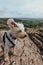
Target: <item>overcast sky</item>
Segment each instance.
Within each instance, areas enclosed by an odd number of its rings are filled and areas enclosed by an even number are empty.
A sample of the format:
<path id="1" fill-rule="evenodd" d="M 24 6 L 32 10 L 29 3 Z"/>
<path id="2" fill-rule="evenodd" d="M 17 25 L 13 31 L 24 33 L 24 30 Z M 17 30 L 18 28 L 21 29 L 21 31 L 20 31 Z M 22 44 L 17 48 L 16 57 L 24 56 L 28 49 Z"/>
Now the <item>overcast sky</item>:
<path id="1" fill-rule="evenodd" d="M 3 17 L 15 17 L 13 18 L 19 17 L 28 18 L 26 17 L 31 18 L 43 18 L 43 0 L 0 0 L 0 15 L 1 19 Z"/>

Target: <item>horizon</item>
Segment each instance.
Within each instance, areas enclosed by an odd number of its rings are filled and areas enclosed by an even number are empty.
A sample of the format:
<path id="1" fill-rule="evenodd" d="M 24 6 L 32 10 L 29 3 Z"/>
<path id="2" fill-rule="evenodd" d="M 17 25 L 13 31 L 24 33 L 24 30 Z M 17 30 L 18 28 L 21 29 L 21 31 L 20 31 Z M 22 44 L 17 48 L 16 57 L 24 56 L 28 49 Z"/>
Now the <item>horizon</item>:
<path id="1" fill-rule="evenodd" d="M 20 18 L 15 17 L 17 18 L 11 17 L 3 18 L 5 17 L 1 18 L 0 19 L 11 19 L 9 18 L 14 19 L 26 20 L 43 20 L 43 18 L 22 18 L 18 17 Z"/>

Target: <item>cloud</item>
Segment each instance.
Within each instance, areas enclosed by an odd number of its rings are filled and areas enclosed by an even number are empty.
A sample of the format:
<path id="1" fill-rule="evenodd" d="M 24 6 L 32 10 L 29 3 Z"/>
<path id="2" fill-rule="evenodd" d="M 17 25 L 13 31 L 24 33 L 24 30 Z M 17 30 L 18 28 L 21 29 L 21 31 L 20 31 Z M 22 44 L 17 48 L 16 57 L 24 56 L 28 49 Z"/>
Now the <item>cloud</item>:
<path id="1" fill-rule="evenodd" d="M 26 17 L 35 18 L 33 17 L 38 18 L 43 18 L 43 0 L 0 0 L 0 17 Z"/>

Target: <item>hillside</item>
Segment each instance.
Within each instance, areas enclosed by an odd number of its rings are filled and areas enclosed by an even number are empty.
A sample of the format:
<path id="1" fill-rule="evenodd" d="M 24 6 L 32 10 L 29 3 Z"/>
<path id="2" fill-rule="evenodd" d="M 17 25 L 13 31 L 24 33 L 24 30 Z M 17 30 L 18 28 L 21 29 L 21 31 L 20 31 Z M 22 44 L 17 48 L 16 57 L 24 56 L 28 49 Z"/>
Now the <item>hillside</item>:
<path id="1" fill-rule="evenodd" d="M 43 18 L 42 20 L 38 19 L 40 20 L 34 19 L 25 19 L 27 20 L 23 19 L 18 19 L 14 18 L 15 21 L 18 22 L 23 23 L 26 28 L 29 27 L 29 28 L 36 27 L 40 27 L 38 28 L 43 27 Z M 8 19 L 9 18 L 1 18 L 0 21 L 0 29 L 9 29 L 6 23 Z"/>

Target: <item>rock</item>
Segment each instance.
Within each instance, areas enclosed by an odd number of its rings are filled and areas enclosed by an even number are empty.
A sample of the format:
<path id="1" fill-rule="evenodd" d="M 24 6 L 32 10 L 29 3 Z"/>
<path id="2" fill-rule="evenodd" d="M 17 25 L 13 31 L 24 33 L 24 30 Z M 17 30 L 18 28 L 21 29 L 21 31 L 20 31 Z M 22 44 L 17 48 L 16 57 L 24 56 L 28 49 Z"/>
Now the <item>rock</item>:
<path id="1" fill-rule="evenodd" d="M 28 37 L 20 41 L 18 41 L 14 49 L 14 52 L 12 48 L 12 51 L 10 48 L 10 52 L 11 50 L 14 55 L 10 56 L 8 57 L 10 57 L 10 61 L 12 64 L 10 65 L 43 65 L 43 62 L 40 54 L 39 51 L 38 47 L 30 40 L 30 37 L 29 39 Z M 6 65 L 8 65 L 7 63 Z"/>
<path id="2" fill-rule="evenodd" d="M 35 44 L 28 38 L 25 38 L 23 42 L 18 43 L 15 48 L 15 52 L 14 50 L 15 55 L 17 55 L 16 60 L 15 59 L 16 64 L 14 65 L 43 65 L 43 63 L 40 53 L 39 55 L 39 50 Z"/>

